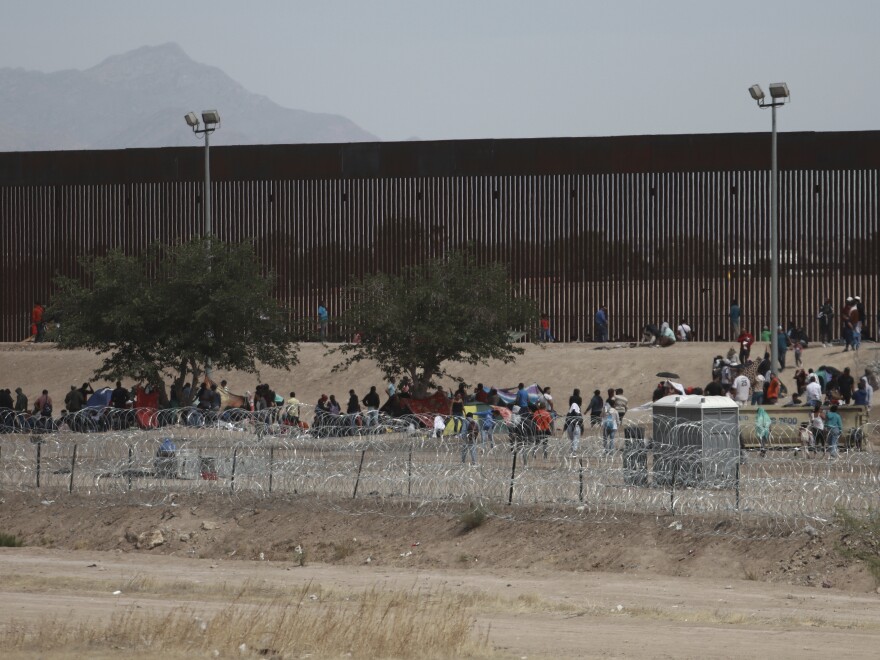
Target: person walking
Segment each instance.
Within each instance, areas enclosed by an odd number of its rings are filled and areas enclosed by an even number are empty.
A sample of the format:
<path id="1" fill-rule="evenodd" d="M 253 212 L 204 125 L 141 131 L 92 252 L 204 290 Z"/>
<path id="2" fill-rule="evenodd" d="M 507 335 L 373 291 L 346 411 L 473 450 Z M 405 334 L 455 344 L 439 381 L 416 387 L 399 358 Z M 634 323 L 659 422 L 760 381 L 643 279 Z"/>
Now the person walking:
<path id="1" fill-rule="evenodd" d="M 603 447 L 606 455 L 612 454 L 614 450 L 615 440 L 620 421 L 617 411 L 612 402 L 609 402 L 604 405 L 602 415 L 603 443 Z"/>
<path id="2" fill-rule="evenodd" d="M 481 433 L 482 443 L 484 450 L 488 447 L 489 449 L 494 448 L 494 433 L 496 422 L 496 416 L 498 416 L 498 411 L 492 410 L 487 414 L 485 415 L 481 427 Z"/>
<path id="3" fill-rule="evenodd" d="M 467 425 L 465 424 L 464 403 L 460 393 L 456 391 L 452 404 L 451 411 L 453 418 L 453 435 L 461 433 L 463 436 L 467 431 Z"/>
<path id="4" fill-rule="evenodd" d="M 580 406 L 578 402 L 571 402 L 565 421 L 565 430 L 570 442 L 570 456 L 575 457 L 579 449 L 580 436 L 583 429 L 583 419 Z"/>
<path id="5" fill-rule="evenodd" d="M 596 389 L 589 403 L 590 417 L 591 428 L 597 426 L 601 421 L 603 406 L 604 405 L 602 400 L 600 390 Z"/>

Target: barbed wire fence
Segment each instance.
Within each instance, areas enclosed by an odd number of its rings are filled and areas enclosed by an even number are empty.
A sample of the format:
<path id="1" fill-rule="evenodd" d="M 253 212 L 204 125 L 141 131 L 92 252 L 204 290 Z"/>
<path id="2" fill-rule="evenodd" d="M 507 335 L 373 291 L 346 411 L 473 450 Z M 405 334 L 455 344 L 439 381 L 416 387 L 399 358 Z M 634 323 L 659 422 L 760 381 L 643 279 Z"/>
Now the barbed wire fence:
<path id="1" fill-rule="evenodd" d="M 825 447 L 800 444 L 797 427 L 775 423 L 762 453 L 750 444 L 755 430 L 741 423 L 733 445 L 708 447 L 705 440 L 731 432 L 723 424 L 659 418 L 625 419 L 610 449 L 601 425 L 591 427 L 587 418 L 579 443 L 574 446 L 567 433 L 544 435 L 530 422 L 496 422 L 490 434 L 482 433 L 472 443 L 446 430 L 438 438 L 433 430 L 434 415 L 396 418 L 360 415 L 320 416 L 317 425 L 307 429 L 295 422 L 308 406 L 252 412 L 238 410 L 217 414 L 191 408 L 159 411 L 92 409 L 51 422 L 9 415 L 0 420 L 0 489 L 62 496 L 66 492 L 112 502 L 162 504 L 186 494 L 212 494 L 230 498 L 307 496 L 309 505 L 361 513 L 367 508 L 389 515 L 422 515 L 478 506 L 507 518 L 605 522 L 629 514 L 688 516 L 749 523 L 750 528 L 777 535 L 831 524 L 839 508 L 856 514 L 872 512 L 880 505 L 880 426 L 873 422 L 847 432 L 841 441 L 839 458 L 830 459 Z"/>

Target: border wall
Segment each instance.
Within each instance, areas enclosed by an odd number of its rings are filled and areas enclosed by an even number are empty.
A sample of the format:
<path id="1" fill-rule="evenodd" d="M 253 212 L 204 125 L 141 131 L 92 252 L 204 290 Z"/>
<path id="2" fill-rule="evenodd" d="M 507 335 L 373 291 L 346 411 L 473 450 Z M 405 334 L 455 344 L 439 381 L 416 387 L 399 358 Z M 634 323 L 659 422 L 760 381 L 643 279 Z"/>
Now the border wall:
<path id="1" fill-rule="evenodd" d="M 549 314 L 557 339 L 590 340 L 593 314 L 600 303 L 609 307 L 611 339 L 636 338 L 644 324 L 688 319 L 698 340 L 728 339 L 727 310 L 734 297 L 743 308 L 743 326 L 756 334 L 769 320 L 769 189 L 770 133 L 586 138 L 213 147 L 211 153 L 213 232 L 224 240 L 252 239 L 292 318 L 314 317 L 318 301 L 325 300 L 332 316 L 344 307 L 343 287 L 350 278 L 377 271 L 393 271 L 468 244 L 479 259 L 505 261 L 522 295 L 530 296 Z M 0 341 L 20 341 L 28 335 L 30 309 L 35 301 L 48 301 L 56 274 L 81 275 L 80 258 L 117 248 L 135 254 L 151 243 L 189 237 L 202 231 L 203 146 L 195 142 L 192 147 L 106 151 L 0 153 Z M 876 337 L 880 235 L 879 192 L 880 132 L 781 133 L 780 137 L 780 322 L 793 320 L 817 338 L 816 311 L 828 296 L 839 310 L 847 295 L 860 295 L 869 313 L 868 334 Z"/>

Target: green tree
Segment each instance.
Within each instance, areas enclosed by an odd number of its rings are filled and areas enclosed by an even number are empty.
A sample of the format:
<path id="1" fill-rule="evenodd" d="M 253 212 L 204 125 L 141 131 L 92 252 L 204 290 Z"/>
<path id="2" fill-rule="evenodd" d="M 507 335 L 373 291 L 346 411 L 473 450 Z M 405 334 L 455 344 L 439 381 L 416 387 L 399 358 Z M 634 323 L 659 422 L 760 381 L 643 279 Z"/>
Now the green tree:
<path id="1" fill-rule="evenodd" d="M 529 331 L 534 328 L 538 315 L 534 301 L 517 296 L 504 267 L 499 264 L 480 265 L 464 252 L 455 252 L 445 258 L 431 259 L 420 265 L 405 268 L 400 275 L 378 274 L 368 276 L 350 285 L 346 291 L 350 304 L 339 320 L 343 328 L 351 337 L 356 333 L 362 337 L 360 343 L 346 343 L 330 352 L 341 354 L 342 361 L 333 368 L 340 371 L 361 360 L 374 360 L 388 379 L 406 375 L 411 379 L 416 395 L 424 395 L 438 377 L 455 377 L 447 370 L 450 363 L 485 364 L 492 359 L 511 362 L 525 350 L 514 343 L 515 330 Z"/>
<path id="2" fill-rule="evenodd" d="M 106 356 L 93 377 L 112 380 L 127 377 L 159 387 L 161 400 L 168 401 L 163 379 L 170 374 L 179 391 L 190 376 L 197 383 L 209 364 L 218 368 L 257 372 L 259 363 L 288 369 L 298 361 L 283 307 L 271 296 L 272 276 L 264 276 L 250 243 L 234 244 L 199 238 L 171 246 L 155 245 L 139 256 L 128 256 L 118 251 L 83 261 L 85 284 L 76 278 L 60 277 L 55 280 L 57 291 L 51 300 L 49 312 L 62 323 L 57 345 L 62 349 L 85 348 Z"/>

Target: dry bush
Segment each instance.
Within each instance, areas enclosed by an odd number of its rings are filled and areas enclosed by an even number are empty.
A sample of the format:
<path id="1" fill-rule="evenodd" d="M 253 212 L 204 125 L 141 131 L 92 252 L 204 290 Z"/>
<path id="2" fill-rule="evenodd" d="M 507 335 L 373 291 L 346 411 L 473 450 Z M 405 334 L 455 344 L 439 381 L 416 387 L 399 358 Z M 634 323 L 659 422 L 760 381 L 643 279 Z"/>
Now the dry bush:
<path id="1" fill-rule="evenodd" d="M 202 614 L 189 607 L 176 607 L 164 613 L 128 607 L 108 620 L 71 623 L 63 619 L 33 623 L 10 622 L 0 633 L 0 647 L 12 654 L 49 654 L 80 653 L 84 656 L 96 656 L 108 652 L 131 655 L 161 655 L 169 657 L 212 653 L 277 657 L 299 657 L 306 654 L 322 657 L 350 654 L 354 657 L 380 658 L 401 657 L 482 657 L 490 654 L 486 635 L 478 636 L 466 606 L 457 598 L 446 592 L 393 592 L 367 591 L 349 603 L 321 601 L 307 587 L 294 597 L 258 605 L 235 601 L 212 614 Z"/>

